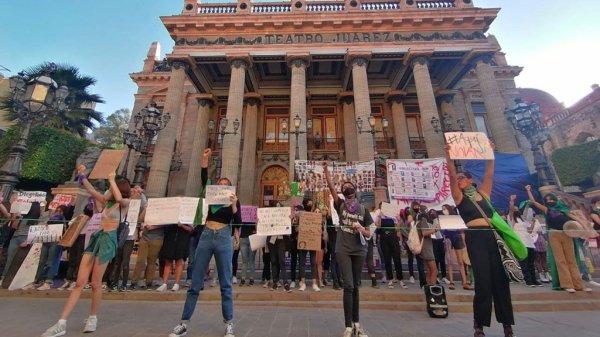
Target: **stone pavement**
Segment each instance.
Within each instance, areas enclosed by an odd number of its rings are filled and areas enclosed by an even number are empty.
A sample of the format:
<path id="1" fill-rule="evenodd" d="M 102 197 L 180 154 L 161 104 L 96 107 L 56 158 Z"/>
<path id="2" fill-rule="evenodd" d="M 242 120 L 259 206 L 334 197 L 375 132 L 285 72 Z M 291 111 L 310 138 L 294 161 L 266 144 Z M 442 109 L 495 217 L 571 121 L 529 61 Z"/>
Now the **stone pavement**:
<path id="1" fill-rule="evenodd" d="M 89 300 L 81 300 L 68 322 L 67 336 L 107 337 L 166 337 L 178 320 L 183 306 L 183 302 L 104 301 L 100 309 L 98 330 L 93 334 L 84 334 L 80 332 L 89 309 Z M 235 310 L 236 337 L 340 337 L 343 330 L 343 316 L 340 302 L 340 309 L 304 308 L 281 308 L 237 306 Z M 449 319 L 431 319 L 424 312 L 403 312 L 362 310 L 361 321 L 371 337 L 460 337 L 471 336 L 472 315 L 451 313 Z M 64 303 L 64 299 L 12 298 L 0 298 L 0 337 L 39 336 L 45 329 L 56 321 Z M 597 337 L 598 312 L 575 312 L 516 313 L 517 326 L 515 331 L 518 337 L 560 337 L 564 336 Z M 199 303 L 190 327 L 189 337 L 222 337 L 223 328 L 220 305 Z M 485 331 L 488 337 L 502 337 L 501 327 L 497 323 Z"/>

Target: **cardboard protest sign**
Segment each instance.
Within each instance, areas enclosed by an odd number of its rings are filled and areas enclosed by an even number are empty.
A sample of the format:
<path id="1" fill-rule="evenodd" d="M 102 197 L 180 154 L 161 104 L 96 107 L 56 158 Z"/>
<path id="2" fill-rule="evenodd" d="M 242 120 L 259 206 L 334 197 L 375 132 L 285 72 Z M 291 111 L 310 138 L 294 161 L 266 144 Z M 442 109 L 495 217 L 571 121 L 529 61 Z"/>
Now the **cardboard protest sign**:
<path id="1" fill-rule="evenodd" d="M 308 212 L 300 212 L 299 215 L 298 240 L 297 248 L 300 250 L 307 250 L 316 251 L 321 249 L 322 225 L 322 216 L 320 213 Z"/>
<path id="2" fill-rule="evenodd" d="M 386 202 L 382 202 L 381 207 L 381 212 L 384 216 L 391 217 L 395 217 L 399 215 L 402 208 L 400 205 L 396 204 L 391 204 Z"/>
<path id="3" fill-rule="evenodd" d="M 37 243 L 58 242 L 62 238 L 63 230 L 63 224 L 49 224 L 51 225 L 43 224 L 38 225 L 33 225 L 29 227 L 28 235 L 26 239 L 28 243 Z"/>
<path id="4" fill-rule="evenodd" d="M 250 246 L 252 251 L 255 251 L 261 248 L 267 247 L 266 246 L 266 242 L 267 236 L 255 234 L 253 234 L 249 236 Z"/>
<path id="5" fill-rule="evenodd" d="M 101 213 L 95 213 L 90 220 L 89 220 L 85 229 L 85 233 L 84 250 L 88 246 L 92 235 L 101 228 L 101 221 L 102 217 Z"/>
<path id="6" fill-rule="evenodd" d="M 8 289 L 12 291 L 15 290 L 20 289 L 33 282 L 35 278 L 37 271 L 41 254 L 42 247 L 42 243 L 35 243 L 31 248 L 28 253 L 20 267 L 14 277 Z"/>
<path id="7" fill-rule="evenodd" d="M 486 135 L 481 132 L 448 132 L 444 134 L 447 143 L 450 147 L 450 159 L 455 160 L 489 160 L 494 159 L 494 153 L 490 145 L 490 143 Z"/>
<path id="8" fill-rule="evenodd" d="M 444 230 L 457 230 L 466 229 L 467 227 L 460 215 L 439 215 L 438 218 L 439 224 L 441 229 Z"/>
<path id="9" fill-rule="evenodd" d="M 15 213 L 24 214 L 28 213 L 31 208 L 31 204 L 34 202 L 38 202 L 42 204 L 46 202 L 46 192 L 40 191 L 19 191 L 16 200 L 11 205 L 10 213 Z"/>
<path id="10" fill-rule="evenodd" d="M 269 208 L 258 208 L 257 213 L 258 220 L 257 223 L 257 234 L 262 235 L 291 235 L 291 217 L 290 219 L 291 209 L 288 207 L 271 207 Z"/>
<path id="11" fill-rule="evenodd" d="M 236 190 L 234 186 L 218 185 L 208 185 L 206 188 L 205 200 L 208 205 L 223 205 L 227 206 L 231 205 L 230 198 L 232 194 L 235 194 Z"/>
<path id="12" fill-rule="evenodd" d="M 66 206 L 74 203 L 75 201 L 75 196 L 67 194 L 56 194 L 51 202 L 49 203 L 48 208 L 52 210 L 55 210 L 58 206 L 62 205 Z"/>
<path id="13" fill-rule="evenodd" d="M 133 240 L 137 239 L 137 235 L 136 231 L 141 205 L 141 199 L 131 199 L 129 205 L 128 211 L 126 216 L 126 220 L 129 225 L 129 231 L 128 240 Z"/>
<path id="14" fill-rule="evenodd" d="M 83 214 L 81 214 L 71 220 L 69 223 L 67 231 L 64 234 L 59 243 L 60 246 L 67 248 L 72 246 L 77 238 L 83 230 L 87 223 L 90 218 Z"/>
<path id="15" fill-rule="evenodd" d="M 107 179 L 108 175 L 116 171 L 124 156 L 126 150 L 103 150 L 88 178 L 89 179 Z"/>
<path id="16" fill-rule="evenodd" d="M 148 199 L 148 203 L 146 210 L 145 222 L 150 225 L 164 225 L 180 223 L 185 224 L 192 224 L 196 213 L 196 211 L 200 198 L 190 197 L 171 197 L 169 198 L 154 198 Z"/>
<path id="17" fill-rule="evenodd" d="M 257 221 L 257 211 L 258 207 L 249 205 L 241 205 L 241 212 L 242 222 L 245 223 L 256 223 Z"/>

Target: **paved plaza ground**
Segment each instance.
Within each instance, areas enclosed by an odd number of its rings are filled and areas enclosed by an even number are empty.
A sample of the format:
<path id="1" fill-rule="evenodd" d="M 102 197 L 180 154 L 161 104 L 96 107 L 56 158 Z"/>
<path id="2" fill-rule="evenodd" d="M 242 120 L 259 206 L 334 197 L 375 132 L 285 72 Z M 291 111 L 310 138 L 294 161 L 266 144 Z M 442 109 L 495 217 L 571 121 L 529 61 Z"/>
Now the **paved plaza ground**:
<path id="1" fill-rule="evenodd" d="M 98 330 L 93 334 L 82 334 L 81 330 L 89 309 L 89 300 L 81 300 L 68 322 L 68 336 L 107 337 L 166 337 L 178 320 L 183 305 L 181 301 L 162 302 L 134 301 L 104 301 L 100 310 Z M 266 307 L 237 306 L 235 310 L 236 337 L 337 337 L 342 335 L 343 319 L 341 309 Z M 362 310 L 361 321 L 371 337 L 458 337 L 471 336 L 472 314 L 451 314 L 448 319 L 431 319 L 423 312 L 405 312 Z M 55 322 L 64 303 L 64 299 L 30 298 L 18 298 L 2 297 L 0 301 L 0 336 L 23 337 L 39 336 L 47 327 Z M 575 312 L 517 313 L 516 318 L 517 322 L 516 333 L 518 337 L 557 337 L 561 336 L 598 337 L 597 322 L 600 316 L 598 312 Z M 189 337 L 222 337 L 223 328 L 220 306 L 215 304 L 204 304 L 200 302 L 190 326 Z M 494 324 L 485 334 L 490 337 L 503 336 L 499 324 Z"/>

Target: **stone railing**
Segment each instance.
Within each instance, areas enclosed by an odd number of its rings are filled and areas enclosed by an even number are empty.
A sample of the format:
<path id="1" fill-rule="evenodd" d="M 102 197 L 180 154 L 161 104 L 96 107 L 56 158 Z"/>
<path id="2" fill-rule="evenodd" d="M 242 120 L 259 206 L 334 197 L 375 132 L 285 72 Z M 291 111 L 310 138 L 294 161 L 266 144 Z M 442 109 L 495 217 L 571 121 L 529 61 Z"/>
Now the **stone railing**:
<path id="1" fill-rule="evenodd" d="M 198 13 L 201 14 L 233 14 L 237 12 L 237 5 L 224 5 L 211 4 L 209 5 L 203 5 L 198 8 Z"/>
<path id="2" fill-rule="evenodd" d="M 275 4 L 252 4 L 251 8 L 251 12 L 254 13 L 278 13 L 291 12 L 292 8 L 291 4 L 284 4 L 279 3 Z"/>
<path id="3" fill-rule="evenodd" d="M 396 10 L 400 8 L 400 6 L 398 2 L 375 2 L 371 3 L 363 3 L 361 4 L 361 8 L 362 10 L 371 11 L 378 11 L 385 10 L 383 11 L 392 10 Z"/>
<path id="4" fill-rule="evenodd" d="M 313 12 L 325 12 L 344 11 L 345 7 L 346 6 L 342 3 L 337 3 L 325 2 L 319 3 L 311 2 L 306 4 L 306 11 Z"/>
<path id="5" fill-rule="evenodd" d="M 417 0 L 416 2 L 417 8 L 422 9 L 431 9 L 450 8 L 455 8 L 456 6 L 455 0 L 437 1 L 421 1 Z"/>

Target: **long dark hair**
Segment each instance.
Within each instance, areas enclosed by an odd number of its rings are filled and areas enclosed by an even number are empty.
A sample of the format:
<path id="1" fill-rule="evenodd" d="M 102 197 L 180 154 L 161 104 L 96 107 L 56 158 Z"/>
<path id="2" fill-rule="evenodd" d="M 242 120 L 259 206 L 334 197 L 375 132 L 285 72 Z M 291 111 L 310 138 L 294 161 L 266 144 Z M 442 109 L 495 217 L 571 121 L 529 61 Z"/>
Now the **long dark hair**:
<path id="1" fill-rule="evenodd" d="M 34 220 L 41 218 L 40 217 L 41 215 L 41 206 L 39 202 L 33 202 L 29 211 L 24 217 L 26 219 L 31 223 L 38 222 Z"/>

